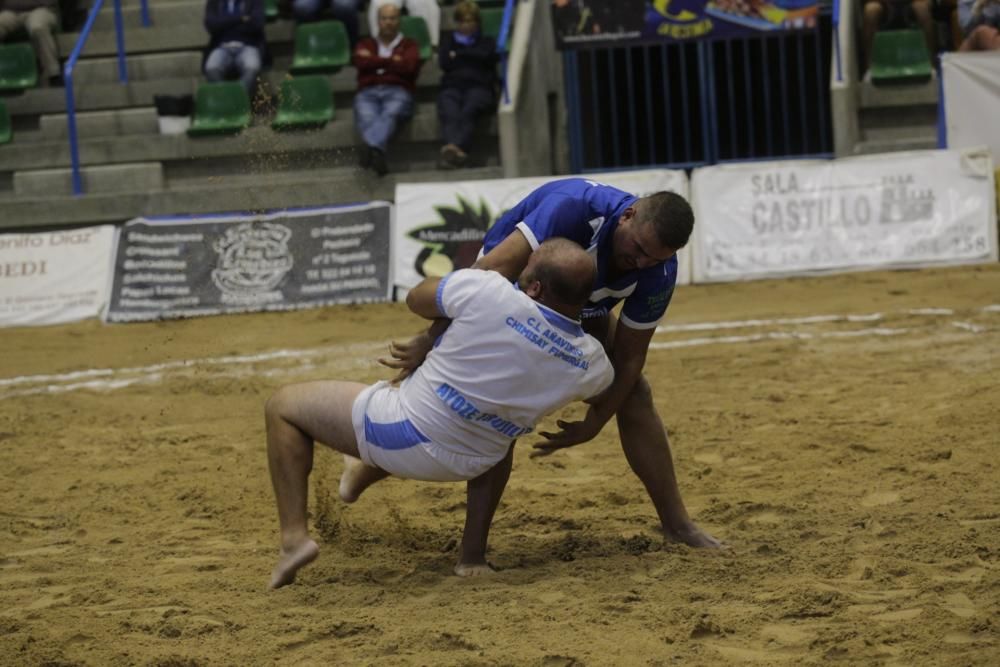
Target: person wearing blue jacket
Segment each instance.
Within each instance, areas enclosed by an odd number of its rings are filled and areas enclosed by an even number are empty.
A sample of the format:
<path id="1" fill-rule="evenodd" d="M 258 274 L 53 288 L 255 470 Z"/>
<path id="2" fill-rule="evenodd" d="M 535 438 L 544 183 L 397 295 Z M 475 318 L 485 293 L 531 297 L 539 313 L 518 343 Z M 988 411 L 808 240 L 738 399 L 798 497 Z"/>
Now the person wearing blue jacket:
<path id="1" fill-rule="evenodd" d="M 206 52 L 204 69 L 207 80 L 213 82 L 224 80 L 234 72 L 252 98 L 258 76 L 261 71 L 266 51 L 264 0 L 207 0 L 205 12 L 204 25 L 211 37 Z"/>

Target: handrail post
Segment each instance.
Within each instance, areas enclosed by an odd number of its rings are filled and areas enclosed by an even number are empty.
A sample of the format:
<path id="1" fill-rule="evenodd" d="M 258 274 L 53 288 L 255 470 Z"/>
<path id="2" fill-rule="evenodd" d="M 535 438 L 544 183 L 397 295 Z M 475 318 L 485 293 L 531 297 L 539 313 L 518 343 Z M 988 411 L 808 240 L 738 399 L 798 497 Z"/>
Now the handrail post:
<path id="1" fill-rule="evenodd" d="M 66 92 L 68 133 L 70 145 L 73 187 L 73 193 L 76 197 L 82 194 L 82 186 L 75 117 L 75 104 L 73 80 L 73 70 L 78 60 L 98 14 L 102 8 L 104 0 L 96 0 L 91 8 L 80 36 L 71 53 L 64 67 L 64 80 Z"/>
<path id="2" fill-rule="evenodd" d="M 123 20 L 121 6 L 121 0 L 114 0 L 114 15 L 116 34 L 117 51 L 118 55 L 119 79 L 121 83 L 127 83 L 127 68 L 125 56 L 124 35 Z"/>
<path id="3" fill-rule="evenodd" d="M 80 171 L 75 114 L 75 103 L 73 91 L 72 65 L 68 62 L 64 69 L 64 82 L 66 93 L 66 101 L 68 132 L 71 159 L 73 193 L 76 197 L 82 194 L 82 181 Z"/>
<path id="4" fill-rule="evenodd" d="M 141 18 L 143 26 L 147 28 L 151 26 L 151 22 L 148 5 L 148 0 L 141 0 L 140 6 L 141 8 Z"/>
<path id="5" fill-rule="evenodd" d="M 832 10 L 833 14 L 832 18 L 833 34 L 833 45 L 837 82 L 843 81 L 842 74 L 841 54 L 839 30 L 840 20 L 840 0 L 834 0 Z"/>
<path id="6" fill-rule="evenodd" d="M 510 25 L 512 18 L 514 0 L 505 0 L 504 13 L 501 22 L 500 31 L 498 35 L 497 48 L 500 52 L 501 56 L 501 81 L 503 92 L 504 104 L 510 104 L 510 98 L 507 83 L 508 49 L 506 48 L 510 30 Z"/>

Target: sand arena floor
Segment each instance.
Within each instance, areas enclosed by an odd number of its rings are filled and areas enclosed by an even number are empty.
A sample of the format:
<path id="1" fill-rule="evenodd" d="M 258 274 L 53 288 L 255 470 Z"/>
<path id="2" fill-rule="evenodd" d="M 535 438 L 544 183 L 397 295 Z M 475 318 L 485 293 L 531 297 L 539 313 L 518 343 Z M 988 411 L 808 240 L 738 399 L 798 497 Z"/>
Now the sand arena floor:
<path id="1" fill-rule="evenodd" d="M 500 570 L 490 579 L 464 580 L 451 575 L 464 514 L 464 485 L 385 481 L 349 508 L 333 498 L 340 457 L 323 448 L 318 455 L 311 510 L 322 553 L 293 586 L 272 593 L 264 590 L 276 553 L 277 525 L 264 454 L 262 404 L 281 383 L 332 377 L 371 381 L 388 375 L 372 362 L 389 340 L 418 330 L 418 321 L 397 304 L 129 325 L 82 324 L 1 331 L 0 378 L 0 665 L 717 665 L 721 664 L 998 665 L 1000 653 L 1000 265 L 983 266 L 681 288 L 646 363 L 656 402 L 669 427 L 681 484 L 692 516 L 731 547 L 717 554 L 664 543 L 644 492 L 623 459 L 612 424 L 593 442 L 545 459 L 528 459 L 529 441 L 518 446 L 513 475 L 493 529 L 490 558 Z"/>

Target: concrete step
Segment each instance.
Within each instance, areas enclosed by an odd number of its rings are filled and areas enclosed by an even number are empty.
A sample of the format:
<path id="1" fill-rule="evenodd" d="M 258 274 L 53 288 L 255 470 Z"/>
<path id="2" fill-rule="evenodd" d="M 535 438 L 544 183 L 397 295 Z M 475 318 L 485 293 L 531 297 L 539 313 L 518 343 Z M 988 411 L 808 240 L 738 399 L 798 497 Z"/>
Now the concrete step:
<path id="1" fill-rule="evenodd" d="M 77 136 L 89 138 L 100 137 L 111 137 L 129 135 L 155 134 L 159 133 L 157 114 L 155 107 L 138 107 L 134 108 L 106 111 L 84 112 L 76 114 Z M 50 114 L 41 116 L 39 132 L 33 133 L 39 141 L 53 141 L 66 140 L 68 136 L 67 114 Z"/>
<path id="2" fill-rule="evenodd" d="M 176 28 L 202 28 L 205 10 L 205 0 L 158 0 L 147 4 L 152 26 L 172 26 Z M 143 28 L 141 17 L 141 8 L 138 0 L 122 0 L 122 17 L 126 32 Z M 114 19 L 113 2 L 107 0 L 104 7 L 94 22 L 94 31 L 114 31 Z"/>
<path id="3" fill-rule="evenodd" d="M 149 28 L 140 28 L 126 29 L 124 39 L 127 54 L 203 49 L 208 44 L 209 36 L 199 20 L 197 25 L 184 26 L 180 29 L 168 23 L 155 23 Z M 106 30 L 96 30 L 91 33 L 82 52 L 85 57 L 117 55 L 117 45 L 114 27 Z M 283 20 L 268 23 L 265 30 L 269 46 L 292 42 L 294 31 L 294 21 Z M 79 38 L 79 32 L 57 34 L 57 41 L 60 53 L 68 57 Z M 198 14 L 200 20 L 203 16 L 203 9 Z"/>
<path id="4" fill-rule="evenodd" d="M 881 138 L 877 137 L 864 140 L 855 145 L 854 155 L 866 155 L 870 154 L 920 150 L 928 150 L 937 148 L 937 131 L 932 129 L 920 135 L 911 135 L 904 138 Z"/>
<path id="5" fill-rule="evenodd" d="M 205 82 L 199 68 L 194 75 L 176 78 L 163 78 L 155 80 L 130 80 L 125 84 L 118 83 L 116 77 L 113 82 L 85 85 L 74 84 L 76 110 L 80 111 L 93 110 L 107 110 L 152 105 L 154 95 L 173 95 L 194 94 L 198 84 Z M 49 114 L 65 112 L 66 106 L 65 88 L 36 88 L 4 99 L 12 116 Z M 339 105 L 345 105 L 352 98 L 357 86 L 357 73 L 353 67 L 346 67 L 328 78 Z M 436 61 L 432 60 L 424 64 L 417 81 L 417 92 L 418 98 L 434 93 L 433 89 L 440 85 L 441 71 Z M 263 73 L 262 77 L 272 91 L 278 90 L 282 80 L 287 77 L 291 58 L 276 58 L 275 66 Z M 191 58 L 189 53 L 182 58 Z"/>
<path id="6" fill-rule="evenodd" d="M 6 231 L 34 229 L 63 225 L 79 225 L 105 223 L 121 223 L 138 216 L 203 213 L 230 211 L 262 210 L 300 206 L 314 206 L 380 199 L 393 200 L 396 182 L 439 182 L 456 180 L 493 179 L 502 177 L 502 169 L 495 167 L 450 171 L 392 172 L 382 179 L 353 167 L 343 167 L 338 169 L 316 170 L 287 174 L 282 177 L 260 176 L 247 183 L 245 178 L 223 179 L 196 187 L 186 184 L 182 187 L 138 193 L 112 194 L 90 194 L 79 197 L 57 196 L 0 199 L 4 213 L 0 218 L 0 229 Z"/>
<path id="7" fill-rule="evenodd" d="M 936 105 L 938 101 L 938 81 L 936 77 L 926 83 L 917 85 L 876 86 L 867 81 L 859 84 L 861 108 L 894 107 L 904 107 L 916 105 Z"/>
<path id="8" fill-rule="evenodd" d="M 169 52 L 133 55 L 126 58 L 126 73 L 129 82 L 196 77 L 202 76 L 202 54 L 199 50 Z M 113 84 L 119 84 L 119 69 L 117 56 L 80 59 L 73 71 L 73 79 L 76 91 L 80 91 L 82 86 Z"/>
<path id="9" fill-rule="evenodd" d="M 83 86 L 74 86 L 76 111 L 109 110 L 153 105 L 154 95 L 181 95 L 194 93 L 200 79 L 188 78 L 166 79 L 150 81 L 135 81 L 124 84 L 114 83 Z M 36 88 L 5 100 L 11 116 L 36 115 L 66 112 L 66 93 L 64 88 Z"/>
<path id="10" fill-rule="evenodd" d="M 89 137 L 79 130 L 78 153 L 82 165 L 94 165 L 154 161 L 158 162 L 251 155 L 278 155 L 311 150 L 354 146 L 360 141 L 355 132 L 352 108 L 337 110 L 335 119 L 320 130 L 285 132 L 276 132 L 269 127 L 270 118 L 261 119 L 261 124 L 249 128 L 237 136 L 225 136 L 192 138 L 185 135 L 163 135 L 157 134 L 117 137 Z M 31 150 L 23 150 L 23 145 L 16 140 L 0 147 L 0 172 L 67 167 L 71 164 L 69 145 L 65 139 L 31 143 Z M 413 119 L 402 127 L 393 141 L 397 144 L 422 141 L 433 142 L 440 137 L 436 106 L 433 102 L 418 104 Z M 498 133 L 495 115 L 483 123 L 482 133 L 494 138 Z"/>
<path id="11" fill-rule="evenodd" d="M 85 167 L 81 171 L 81 181 L 85 192 L 101 194 L 133 192 L 137 191 L 148 192 L 162 190 L 165 184 L 162 163 L 148 163 L 120 164 Z M 47 169 L 14 172 L 13 183 L 14 196 L 20 198 L 67 196 L 72 194 L 72 169 Z"/>

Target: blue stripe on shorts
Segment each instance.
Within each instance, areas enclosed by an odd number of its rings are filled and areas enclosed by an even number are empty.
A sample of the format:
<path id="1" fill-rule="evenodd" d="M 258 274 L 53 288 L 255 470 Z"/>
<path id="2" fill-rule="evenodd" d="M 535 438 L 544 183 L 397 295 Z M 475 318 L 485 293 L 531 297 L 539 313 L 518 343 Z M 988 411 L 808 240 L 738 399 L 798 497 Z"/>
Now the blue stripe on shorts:
<path id="1" fill-rule="evenodd" d="M 431 441 L 417 429 L 409 419 L 397 422 L 385 423 L 372 422 L 366 414 L 364 421 L 365 436 L 367 441 L 381 449 L 390 450 L 401 450 Z"/>

